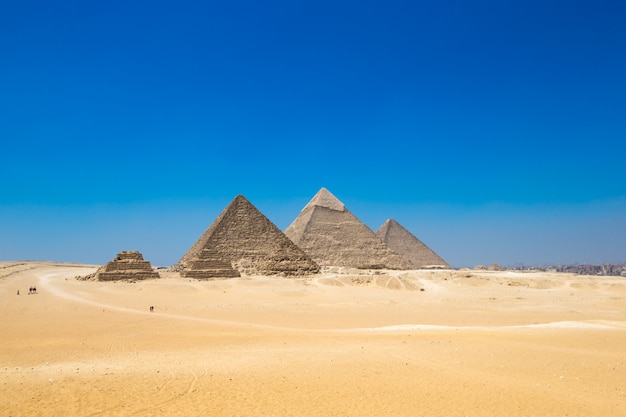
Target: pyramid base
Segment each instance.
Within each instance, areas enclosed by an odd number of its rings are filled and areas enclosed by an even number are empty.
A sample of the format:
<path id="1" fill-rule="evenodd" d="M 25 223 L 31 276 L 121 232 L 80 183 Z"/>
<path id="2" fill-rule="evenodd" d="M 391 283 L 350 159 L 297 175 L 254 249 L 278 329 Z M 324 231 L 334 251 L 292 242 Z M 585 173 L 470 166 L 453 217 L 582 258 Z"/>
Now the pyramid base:
<path id="1" fill-rule="evenodd" d="M 151 279 L 159 279 L 159 274 L 154 271 L 144 271 L 130 270 L 128 271 L 102 272 L 96 273 L 96 279 L 100 281 L 108 281 L 125 280 L 129 281 Z"/>
<path id="2" fill-rule="evenodd" d="M 199 279 L 221 279 L 236 278 L 241 276 L 239 272 L 235 270 L 229 269 L 216 269 L 214 270 L 182 270 L 180 273 L 181 277 Z"/>

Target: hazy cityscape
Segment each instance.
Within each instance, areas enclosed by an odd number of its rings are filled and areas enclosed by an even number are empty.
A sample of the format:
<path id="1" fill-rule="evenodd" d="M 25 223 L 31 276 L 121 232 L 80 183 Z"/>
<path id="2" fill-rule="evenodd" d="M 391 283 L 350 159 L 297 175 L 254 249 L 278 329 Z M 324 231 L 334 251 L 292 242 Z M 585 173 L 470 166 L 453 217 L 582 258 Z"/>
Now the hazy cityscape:
<path id="1" fill-rule="evenodd" d="M 507 269 L 523 271 L 535 271 L 554 272 L 573 273 L 581 275 L 615 276 L 621 276 L 626 277 L 626 264 L 579 264 L 575 265 L 552 265 L 548 266 L 544 265 L 540 266 L 514 266 Z"/>

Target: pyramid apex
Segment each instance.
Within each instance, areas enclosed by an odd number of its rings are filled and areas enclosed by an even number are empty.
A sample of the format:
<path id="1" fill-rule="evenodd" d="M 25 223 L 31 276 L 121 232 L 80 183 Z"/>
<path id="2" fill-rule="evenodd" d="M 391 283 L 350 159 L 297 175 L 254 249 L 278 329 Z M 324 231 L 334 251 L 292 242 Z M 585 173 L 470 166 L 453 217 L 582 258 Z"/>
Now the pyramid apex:
<path id="1" fill-rule="evenodd" d="M 380 226 L 379 230 L 388 229 L 391 227 L 395 226 L 399 226 L 401 227 L 397 221 L 395 219 L 391 218 L 387 218 L 384 223 Z"/>
<path id="2" fill-rule="evenodd" d="M 341 212 L 345 211 L 345 205 L 324 187 L 322 187 L 303 209 L 303 211 L 311 207 L 322 207 Z"/>

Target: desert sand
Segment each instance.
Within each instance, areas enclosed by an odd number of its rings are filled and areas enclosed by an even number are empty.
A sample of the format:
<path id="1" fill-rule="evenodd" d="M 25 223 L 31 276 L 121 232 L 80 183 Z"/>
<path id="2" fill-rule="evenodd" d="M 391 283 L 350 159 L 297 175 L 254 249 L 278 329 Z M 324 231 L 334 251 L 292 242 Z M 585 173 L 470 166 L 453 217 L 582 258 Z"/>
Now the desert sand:
<path id="1" fill-rule="evenodd" d="M 215 281 L 200 281 L 165 272 L 160 279 L 131 282 L 78 281 L 73 277 L 94 272 L 95 266 L 30 262 L 0 262 L 0 416 L 493 416 L 626 416 L 626 278 L 560 274 L 477 271 L 368 271 L 328 268 L 320 275 L 308 278 L 246 277 Z M 30 286 L 36 286 L 38 294 L 28 294 Z"/>

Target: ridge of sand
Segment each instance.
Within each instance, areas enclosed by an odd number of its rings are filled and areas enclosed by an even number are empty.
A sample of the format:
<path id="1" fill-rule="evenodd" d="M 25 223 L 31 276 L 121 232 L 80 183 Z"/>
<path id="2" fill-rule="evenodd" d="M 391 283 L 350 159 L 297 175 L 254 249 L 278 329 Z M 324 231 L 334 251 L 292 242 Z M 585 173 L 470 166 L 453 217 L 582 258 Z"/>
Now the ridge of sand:
<path id="1" fill-rule="evenodd" d="M 361 330 L 380 331 L 406 331 L 429 330 L 461 330 L 484 331 L 522 329 L 614 329 L 625 329 L 624 322 L 606 322 L 602 323 L 598 322 L 574 321 L 559 321 L 557 322 L 552 322 L 533 324 L 509 326 L 454 326 L 438 325 L 416 324 L 407 324 L 370 328 Z"/>

